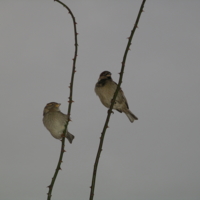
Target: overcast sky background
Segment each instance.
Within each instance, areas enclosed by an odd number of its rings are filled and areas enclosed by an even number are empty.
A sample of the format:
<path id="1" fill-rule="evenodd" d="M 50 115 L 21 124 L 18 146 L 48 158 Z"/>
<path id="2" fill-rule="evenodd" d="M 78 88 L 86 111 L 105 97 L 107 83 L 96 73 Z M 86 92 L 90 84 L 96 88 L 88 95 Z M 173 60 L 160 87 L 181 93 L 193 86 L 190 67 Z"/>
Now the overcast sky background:
<path id="1" fill-rule="evenodd" d="M 199 200 L 200 196 L 200 85 L 200 0 L 179 0 L 173 1 L 147 0 L 139 25 L 132 42 L 131 50 L 128 54 L 122 87 L 128 100 L 130 109 L 140 119 L 132 124 L 125 115 L 116 112 L 112 115 L 106 135 L 98 169 L 94 200 L 133 200 Z M 68 106 L 69 86 L 74 48 L 73 24 L 70 16 L 65 8 L 52 0 L 29 1 L 21 0 L 10 0 L 0 2 L 0 25 L 1 29 L 0 40 L 0 88 L 1 94 L 0 135 L 0 200 L 39 200 L 47 198 L 48 186 L 55 170 L 60 152 L 60 142 L 54 139 L 42 124 L 42 114 L 44 106 L 49 102 L 54 101 L 61 103 L 61 111 L 67 112 Z M 89 199 L 91 181 L 94 162 L 99 143 L 99 139 L 107 114 L 107 110 L 100 102 L 94 91 L 94 86 L 101 72 L 105 70 L 112 71 L 113 79 L 118 82 L 120 67 L 126 44 L 140 7 L 142 0 L 132 0 L 71 1 L 63 0 L 72 10 L 78 23 L 78 40 L 79 48 L 75 78 L 73 98 L 75 102 L 72 106 L 72 122 L 68 127 L 70 132 L 76 136 L 72 145 L 66 141 L 66 151 L 61 168 L 52 195 L 52 199 L 69 200 Z"/>

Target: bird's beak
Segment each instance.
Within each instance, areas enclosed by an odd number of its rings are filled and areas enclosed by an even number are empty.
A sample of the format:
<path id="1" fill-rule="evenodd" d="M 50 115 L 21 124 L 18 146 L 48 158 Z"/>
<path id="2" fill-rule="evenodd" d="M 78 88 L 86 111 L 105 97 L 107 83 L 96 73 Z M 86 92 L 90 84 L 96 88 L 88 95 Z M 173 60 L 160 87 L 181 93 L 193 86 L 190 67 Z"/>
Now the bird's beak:
<path id="1" fill-rule="evenodd" d="M 61 104 L 59 103 L 55 105 L 57 106 L 55 107 L 60 107 Z"/>

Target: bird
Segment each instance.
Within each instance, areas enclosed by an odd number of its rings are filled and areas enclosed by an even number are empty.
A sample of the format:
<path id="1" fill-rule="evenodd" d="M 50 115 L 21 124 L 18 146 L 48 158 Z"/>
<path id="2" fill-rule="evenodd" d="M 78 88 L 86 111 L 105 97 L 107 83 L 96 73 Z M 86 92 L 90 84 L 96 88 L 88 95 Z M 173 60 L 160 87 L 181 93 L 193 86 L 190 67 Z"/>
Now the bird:
<path id="1" fill-rule="evenodd" d="M 62 139 L 63 137 L 63 132 L 65 128 L 65 125 L 68 120 L 68 115 L 65 114 L 61 112 L 59 108 L 61 104 L 59 103 L 54 102 L 50 102 L 49 104 L 48 102 L 44 108 L 43 113 L 43 123 L 44 125 L 54 138 L 58 139 Z M 74 138 L 74 135 L 73 135 L 67 131 L 66 132 L 66 138 L 68 139 L 69 143 L 73 143 L 72 142 Z"/>
<path id="2" fill-rule="evenodd" d="M 100 75 L 98 81 L 95 86 L 95 91 L 101 102 L 105 107 L 109 108 L 111 104 L 111 102 L 117 87 L 117 85 L 113 80 L 111 76 L 111 72 L 107 71 L 103 71 Z M 121 88 L 120 88 L 117 95 L 113 108 L 114 109 L 121 113 L 124 112 L 132 124 L 135 121 L 133 120 L 138 120 L 138 119 L 129 109 L 128 103 L 123 91 L 122 90 Z"/>

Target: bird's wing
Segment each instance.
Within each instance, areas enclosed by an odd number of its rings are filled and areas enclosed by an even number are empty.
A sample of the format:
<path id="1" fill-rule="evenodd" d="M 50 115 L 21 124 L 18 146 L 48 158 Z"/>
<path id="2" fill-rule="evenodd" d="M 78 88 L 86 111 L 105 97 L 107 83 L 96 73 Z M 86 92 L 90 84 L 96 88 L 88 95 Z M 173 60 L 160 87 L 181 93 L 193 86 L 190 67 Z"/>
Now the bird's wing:
<path id="1" fill-rule="evenodd" d="M 128 103 L 123 91 L 121 88 L 122 87 L 120 87 L 116 100 L 118 102 L 121 104 L 122 102 L 126 102 L 125 103 L 128 109 L 129 109 Z M 116 84 L 116 88 L 117 87 L 117 83 L 115 81 L 114 83 Z"/>

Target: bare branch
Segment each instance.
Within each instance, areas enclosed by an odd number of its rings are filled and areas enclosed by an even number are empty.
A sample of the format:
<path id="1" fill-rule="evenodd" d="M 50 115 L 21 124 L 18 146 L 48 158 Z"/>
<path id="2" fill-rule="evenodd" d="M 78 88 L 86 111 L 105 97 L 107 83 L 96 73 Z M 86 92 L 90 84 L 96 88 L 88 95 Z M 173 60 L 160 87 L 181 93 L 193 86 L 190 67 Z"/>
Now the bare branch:
<path id="1" fill-rule="evenodd" d="M 76 69 L 76 62 L 78 49 L 78 45 L 77 34 L 78 36 L 76 25 L 77 24 L 74 16 L 72 12 L 69 7 L 60 1 L 58 0 L 53 0 L 56 1 L 65 7 L 68 11 L 72 18 L 74 27 L 75 50 L 73 60 L 72 58 L 73 62 L 71 78 L 70 87 L 69 85 L 70 90 L 68 110 L 68 120 L 65 126 L 65 129 L 63 133 L 66 137 L 66 132 L 68 125 L 69 121 L 71 121 L 70 118 L 71 109 L 73 101 L 72 99 L 73 93 L 74 73 L 75 75 Z M 60 155 L 58 163 L 53 177 L 50 185 L 48 186 L 49 190 L 47 194 L 47 200 L 50 200 L 52 195 L 52 191 L 54 186 L 55 181 L 57 177 L 58 171 L 61 170 L 61 165 L 64 152 L 67 152 L 64 150 L 65 144 L 65 137 L 64 138 L 63 136 L 61 143 L 62 141 Z"/>
<path id="2" fill-rule="evenodd" d="M 100 157 L 100 156 L 102 149 L 105 134 L 107 127 L 108 129 L 108 125 L 110 118 L 110 116 L 112 112 L 113 106 L 117 96 L 119 90 L 121 85 L 124 71 L 126 59 L 128 52 L 130 48 L 131 42 L 136 29 L 138 25 L 141 14 L 143 11 L 144 5 L 146 1 L 147 0 L 143 0 L 134 26 L 128 39 L 128 41 L 123 58 L 121 69 L 120 75 L 118 83 L 117 88 L 113 97 L 111 105 L 108 111 L 108 113 L 104 126 L 103 130 L 101 134 L 99 146 L 97 153 L 96 158 L 94 165 L 92 180 L 90 195 L 90 196 L 89 200 L 93 200 L 94 194 L 95 185 L 96 179 L 97 170 Z"/>

